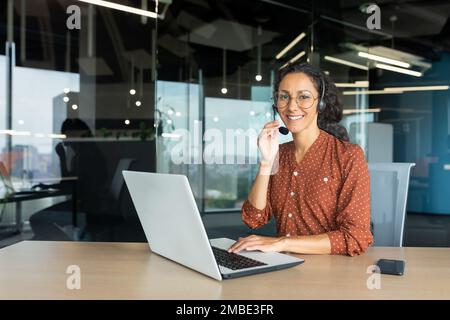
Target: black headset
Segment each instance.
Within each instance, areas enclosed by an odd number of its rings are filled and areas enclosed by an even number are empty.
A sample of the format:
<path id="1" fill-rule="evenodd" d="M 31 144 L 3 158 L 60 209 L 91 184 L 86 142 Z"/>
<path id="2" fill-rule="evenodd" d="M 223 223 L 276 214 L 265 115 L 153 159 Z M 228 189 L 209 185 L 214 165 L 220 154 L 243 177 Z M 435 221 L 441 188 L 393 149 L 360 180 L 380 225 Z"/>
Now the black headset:
<path id="1" fill-rule="evenodd" d="M 325 83 L 323 79 L 324 78 L 321 78 L 322 90 L 320 100 L 318 106 L 319 111 L 323 111 L 325 109 L 326 105 L 325 100 L 324 102 L 325 88 Z"/>
<path id="2" fill-rule="evenodd" d="M 325 90 L 325 83 L 323 79 L 321 78 L 322 89 L 321 92 L 320 100 L 318 104 L 318 109 L 321 113 L 326 107 L 326 104 L 324 100 Z M 279 132 L 284 135 L 286 135 L 290 132 L 289 131 L 286 127 L 282 126 L 279 127 Z M 278 110 L 275 104 L 275 102 L 272 106 L 273 110 L 273 117 L 275 121 L 275 115 Z"/>

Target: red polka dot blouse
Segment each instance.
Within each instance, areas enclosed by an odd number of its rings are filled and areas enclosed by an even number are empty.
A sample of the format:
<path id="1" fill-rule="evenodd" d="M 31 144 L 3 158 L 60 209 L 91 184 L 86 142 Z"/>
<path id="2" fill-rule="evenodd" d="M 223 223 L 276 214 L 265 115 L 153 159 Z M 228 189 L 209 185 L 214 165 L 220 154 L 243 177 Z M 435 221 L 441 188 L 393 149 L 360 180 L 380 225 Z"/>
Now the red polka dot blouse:
<path id="1" fill-rule="evenodd" d="M 279 154 L 279 167 L 276 173 L 270 176 L 266 208 L 262 210 L 255 208 L 248 200 L 244 202 L 241 212 L 243 221 L 253 230 L 267 223 L 273 216 L 276 220 L 278 236 L 316 235 L 325 233 L 329 236 L 332 254 L 346 254 L 352 256 L 361 254 L 373 243 L 373 237 L 370 230 L 370 179 L 367 163 L 362 149 L 357 145 L 342 141 L 320 129 L 320 134 L 307 151 L 302 160 L 298 164 L 295 158 L 295 147 L 293 141 L 280 145 Z"/>

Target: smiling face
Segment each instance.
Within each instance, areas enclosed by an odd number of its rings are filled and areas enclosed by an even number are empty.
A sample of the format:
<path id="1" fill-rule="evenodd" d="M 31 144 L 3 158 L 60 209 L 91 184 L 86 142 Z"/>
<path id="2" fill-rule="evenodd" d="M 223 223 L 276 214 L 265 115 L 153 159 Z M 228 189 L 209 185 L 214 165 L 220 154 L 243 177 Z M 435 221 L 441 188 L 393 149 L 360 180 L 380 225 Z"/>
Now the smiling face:
<path id="1" fill-rule="evenodd" d="M 281 81 L 278 89 L 277 102 L 278 112 L 283 122 L 292 134 L 299 133 L 308 129 L 317 129 L 318 103 L 320 98 L 317 90 L 311 79 L 306 74 L 299 72 L 287 74 Z"/>

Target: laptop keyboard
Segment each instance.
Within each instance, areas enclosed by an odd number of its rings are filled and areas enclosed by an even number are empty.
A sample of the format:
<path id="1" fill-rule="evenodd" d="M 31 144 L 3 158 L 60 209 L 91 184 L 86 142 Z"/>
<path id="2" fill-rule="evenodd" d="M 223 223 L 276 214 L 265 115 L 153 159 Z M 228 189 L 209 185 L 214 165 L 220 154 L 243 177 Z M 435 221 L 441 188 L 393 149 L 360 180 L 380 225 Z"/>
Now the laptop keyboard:
<path id="1" fill-rule="evenodd" d="M 212 247 L 214 255 L 218 264 L 224 267 L 228 268 L 232 270 L 236 270 L 261 266 L 267 265 L 265 263 L 233 253 L 229 253 L 228 251 L 214 247 Z"/>

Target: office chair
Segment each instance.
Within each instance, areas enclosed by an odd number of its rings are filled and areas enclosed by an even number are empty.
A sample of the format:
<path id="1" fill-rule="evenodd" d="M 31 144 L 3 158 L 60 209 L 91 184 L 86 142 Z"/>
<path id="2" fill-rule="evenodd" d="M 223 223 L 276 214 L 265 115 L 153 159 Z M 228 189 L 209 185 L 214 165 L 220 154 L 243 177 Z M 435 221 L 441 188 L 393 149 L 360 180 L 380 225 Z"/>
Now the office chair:
<path id="1" fill-rule="evenodd" d="M 122 172 L 124 170 L 129 170 L 136 161 L 135 159 L 123 158 L 118 162 L 109 188 L 106 195 L 99 197 L 99 201 L 102 203 L 99 212 L 93 213 L 87 213 L 86 217 L 87 225 L 81 236 L 82 239 L 88 235 L 94 240 L 105 230 L 109 231 L 109 238 L 113 240 L 114 236 L 113 231 L 115 226 L 121 223 L 125 219 L 125 214 L 121 209 L 121 205 L 123 196 L 123 192 L 125 184 Z"/>
<path id="2" fill-rule="evenodd" d="M 371 223 L 374 240 L 374 246 L 383 246 L 402 247 L 403 243 L 403 235 L 406 212 L 406 208 L 411 168 L 416 165 L 413 163 L 369 163 L 370 178 L 371 208 Z"/>

